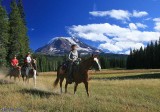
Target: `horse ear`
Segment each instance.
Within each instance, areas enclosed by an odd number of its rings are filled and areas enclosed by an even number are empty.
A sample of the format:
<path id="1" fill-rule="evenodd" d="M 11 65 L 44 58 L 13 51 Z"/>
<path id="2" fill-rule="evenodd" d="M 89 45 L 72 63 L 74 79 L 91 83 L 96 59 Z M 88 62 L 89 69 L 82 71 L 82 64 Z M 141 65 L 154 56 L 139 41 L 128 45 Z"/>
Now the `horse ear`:
<path id="1" fill-rule="evenodd" d="M 97 55 L 92 54 L 93 59 L 94 58 L 97 58 L 99 56 Z"/>
<path id="2" fill-rule="evenodd" d="M 94 54 L 92 54 L 91 57 L 94 57 Z"/>
<path id="3" fill-rule="evenodd" d="M 97 56 L 99 55 L 94 55 L 95 58 L 99 57 Z"/>

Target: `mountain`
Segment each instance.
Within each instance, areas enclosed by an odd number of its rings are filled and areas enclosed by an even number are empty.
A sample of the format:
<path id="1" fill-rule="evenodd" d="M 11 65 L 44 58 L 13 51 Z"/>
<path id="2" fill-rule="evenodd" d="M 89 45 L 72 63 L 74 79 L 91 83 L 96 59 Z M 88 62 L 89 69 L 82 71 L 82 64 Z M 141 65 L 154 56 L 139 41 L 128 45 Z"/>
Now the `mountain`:
<path id="1" fill-rule="evenodd" d="M 49 43 L 44 46 L 36 50 L 35 52 L 39 54 L 52 55 L 63 55 L 67 54 L 70 50 L 72 44 L 76 44 L 78 47 L 78 49 L 77 49 L 79 53 L 79 54 L 84 55 L 90 54 L 95 52 L 98 53 L 102 53 L 104 52 L 98 49 L 88 45 L 84 43 L 78 39 L 73 37 L 58 37 L 54 38 L 48 42 Z"/>

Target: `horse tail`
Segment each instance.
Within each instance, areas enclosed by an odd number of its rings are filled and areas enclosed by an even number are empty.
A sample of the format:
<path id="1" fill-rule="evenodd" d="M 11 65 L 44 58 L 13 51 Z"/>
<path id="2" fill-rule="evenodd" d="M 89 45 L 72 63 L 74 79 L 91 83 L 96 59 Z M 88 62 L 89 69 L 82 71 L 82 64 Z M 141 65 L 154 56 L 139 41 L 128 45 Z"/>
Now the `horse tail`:
<path id="1" fill-rule="evenodd" d="M 7 73 L 5 76 L 6 79 L 9 75 L 10 77 L 10 73 Z"/>
<path id="2" fill-rule="evenodd" d="M 11 77 L 11 71 L 9 71 L 5 74 L 5 78 L 9 77 L 10 75 Z"/>
<path id="3" fill-rule="evenodd" d="M 60 67 L 62 66 L 59 66 L 57 70 L 57 76 L 55 81 L 54 82 L 53 86 L 56 87 L 58 85 L 60 78 L 59 74 L 60 76 Z"/>

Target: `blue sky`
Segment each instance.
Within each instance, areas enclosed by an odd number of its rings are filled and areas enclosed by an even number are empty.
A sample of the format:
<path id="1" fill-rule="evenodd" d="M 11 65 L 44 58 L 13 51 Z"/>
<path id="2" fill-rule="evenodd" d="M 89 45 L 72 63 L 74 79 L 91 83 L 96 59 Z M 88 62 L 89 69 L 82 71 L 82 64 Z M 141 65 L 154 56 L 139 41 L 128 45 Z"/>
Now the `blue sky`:
<path id="1" fill-rule="evenodd" d="M 51 39 L 55 37 L 68 37 L 73 36 L 78 38 L 85 42 L 98 48 L 102 49 L 107 52 L 120 53 L 129 53 L 129 48 L 134 48 L 145 47 L 146 43 L 150 42 L 152 40 L 154 41 L 158 39 L 160 35 L 160 13 L 159 8 L 160 0 L 99 0 L 23 0 L 26 15 L 26 19 L 28 28 L 28 34 L 30 38 L 30 45 L 33 50 L 37 49 L 45 44 Z M 3 4 L 9 12 L 9 8 L 10 0 L 3 0 Z"/>

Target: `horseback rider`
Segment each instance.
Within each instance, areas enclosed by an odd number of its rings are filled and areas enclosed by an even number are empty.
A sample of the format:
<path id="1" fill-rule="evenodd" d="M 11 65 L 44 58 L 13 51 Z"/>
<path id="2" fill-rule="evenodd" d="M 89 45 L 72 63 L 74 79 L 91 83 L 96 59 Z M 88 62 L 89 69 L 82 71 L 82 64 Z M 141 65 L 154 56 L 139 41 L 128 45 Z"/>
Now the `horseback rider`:
<path id="1" fill-rule="evenodd" d="M 29 51 L 25 59 L 26 67 L 26 74 L 28 77 L 29 73 L 29 72 L 32 68 L 32 62 L 31 64 L 32 60 L 31 55 Z"/>
<path id="2" fill-rule="evenodd" d="M 16 56 L 16 54 L 11 61 L 11 65 L 14 69 L 15 68 L 18 66 L 19 62 Z"/>
<path id="3" fill-rule="evenodd" d="M 11 61 L 12 70 L 17 69 L 20 71 L 20 74 L 21 75 L 21 71 L 20 70 L 21 68 L 19 65 L 18 67 L 19 63 L 19 62 L 16 55 L 15 55 Z"/>
<path id="4" fill-rule="evenodd" d="M 73 71 L 73 66 L 75 62 L 79 59 L 78 56 L 77 45 L 75 44 L 71 46 L 71 50 L 68 57 L 69 61 L 68 72 L 68 76 L 67 74 L 68 78 L 67 78 L 69 83 L 72 83 L 73 81 L 72 73 Z"/>

